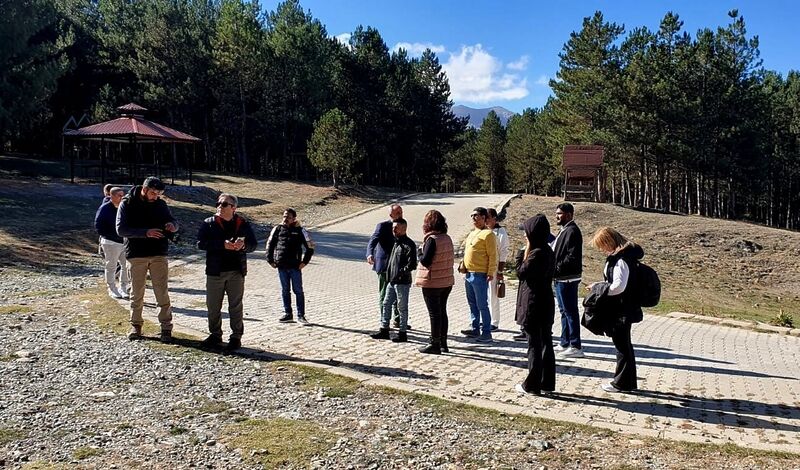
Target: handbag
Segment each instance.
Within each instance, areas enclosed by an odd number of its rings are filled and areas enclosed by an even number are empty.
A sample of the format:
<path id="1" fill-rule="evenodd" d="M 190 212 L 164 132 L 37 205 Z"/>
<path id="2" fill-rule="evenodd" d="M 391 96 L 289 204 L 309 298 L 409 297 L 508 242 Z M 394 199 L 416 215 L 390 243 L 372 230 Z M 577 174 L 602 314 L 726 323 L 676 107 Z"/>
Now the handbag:
<path id="1" fill-rule="evenodd" d="M 497 288 L 497 297 L 500 298 L 504 298 L 506 293 L 506 288 L 504 280 L 503 281 L 502 279 L 498 281 Z"/>

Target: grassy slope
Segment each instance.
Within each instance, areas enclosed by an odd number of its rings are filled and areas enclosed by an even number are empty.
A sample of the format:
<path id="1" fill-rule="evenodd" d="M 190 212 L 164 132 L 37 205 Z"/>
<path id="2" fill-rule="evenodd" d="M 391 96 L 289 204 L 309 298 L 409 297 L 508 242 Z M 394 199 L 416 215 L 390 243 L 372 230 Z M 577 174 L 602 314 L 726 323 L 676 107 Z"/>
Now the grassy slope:
<path id="1" fill-rule="evenodd" d="M 800 320 L 800 233 L 740 222 L 699 217 L 645 212 L 608 204 L 576 203 L 576 220 L 584 234 L 584 283 L 601 280 L 604 256 L 588 244 L 592 234 L 603 225 L 616 228 L 629 238 L 643 246 L 646 255 L 644 260 L 658 271 L 662 281 L 662 302 L 653 310 L 663 312 L 676 311 L 767 322 L 775 318 L 781 311 L 794 316 L 795 327 Z M 527 196 L 513 201 L 509 208 L 506 223 L 512 238 L 512 246 L 517 247 L 523 243 L 521 232 L 515 229 L 526 218 L 539 213 L 547 215 L 555 233 L 554 209 L 561 199 Z M 754 252 L 745 249 L 747 240 L 762 247 Z"/>

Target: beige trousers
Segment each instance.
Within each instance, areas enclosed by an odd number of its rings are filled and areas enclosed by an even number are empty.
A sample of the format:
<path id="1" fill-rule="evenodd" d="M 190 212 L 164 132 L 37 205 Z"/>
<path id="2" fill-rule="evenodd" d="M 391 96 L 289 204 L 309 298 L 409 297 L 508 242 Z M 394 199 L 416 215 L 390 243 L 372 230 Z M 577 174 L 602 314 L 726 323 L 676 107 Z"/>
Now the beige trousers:
<path id="1" fill-rule="evenodd" d="M 131 305 L 130 324 L 140 327 L 144 321 L 142 315 L 147 274 L 149 270 L 153 289 L 159 310 L 158 317 L 162 331 L 171 331 L 173 327 L 171 305 L 168 290 L 168 264 L 166 256 L 156 256 L 140 258 L 128 258 L 127 260 L 131 283 Z"/>

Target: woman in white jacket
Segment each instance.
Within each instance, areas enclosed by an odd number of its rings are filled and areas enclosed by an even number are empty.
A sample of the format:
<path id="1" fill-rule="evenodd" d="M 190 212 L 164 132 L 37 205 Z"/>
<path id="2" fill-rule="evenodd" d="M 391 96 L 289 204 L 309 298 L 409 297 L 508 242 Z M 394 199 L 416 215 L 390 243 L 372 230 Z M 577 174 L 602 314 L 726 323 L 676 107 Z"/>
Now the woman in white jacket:
<path id="1" fill-rule="evenodd" d="M 497 241 L 498 263 L 497 275 L 492 280 L 489 285 L 489 307 L 491 318 L 491 329 L 496 331 L 499 327 L 500 317 L 500 304 L 498 294 L 498 286 L 505 282 L 503 276 L 503 272 L 509 252 L 509 238 L 505 228 L 499 225 L 498 220 L 498 212 L 493 208 L 488 208 L 487 226 L 494 232 Z"/>

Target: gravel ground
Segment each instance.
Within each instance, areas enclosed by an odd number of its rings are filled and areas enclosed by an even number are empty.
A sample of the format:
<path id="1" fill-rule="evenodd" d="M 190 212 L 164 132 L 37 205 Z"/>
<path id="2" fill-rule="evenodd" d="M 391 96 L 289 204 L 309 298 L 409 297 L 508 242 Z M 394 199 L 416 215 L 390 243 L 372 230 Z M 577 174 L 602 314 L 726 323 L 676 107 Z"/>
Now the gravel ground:
<path id="1" fill-rule="evenodd" d="M 466 408 L 413 395 L 348 384 L 343 392 L 329 382 L 315 382 L 315 373 L 289 364 L 256 357 L 224 356 L 181 345 L 163 346 L 154 341 L 129 342 L 117 333 L 102 331 L 89 320 L 90 303 L 64 291 L 97 285 L 98 278 L 64 278 L 62 284 L 48 284 L 58 277 L 6 271 L 0 277 L 7 286 L 18 285 L 28 292 L 39 290 L 60 293 L 29 299 L 27 306 L 15 309 L 5 300 L 6 313 L 0 314 L 0 439 L 0 468 L 249 468 L 280 467 L 341 468 L 651 468 L 800 468 L 800 458 L 774 457 L 628 436 L 568 424 L 547 422 Z M 254 420 L 268 420 L 260 438 L 251 432 Z"/>

